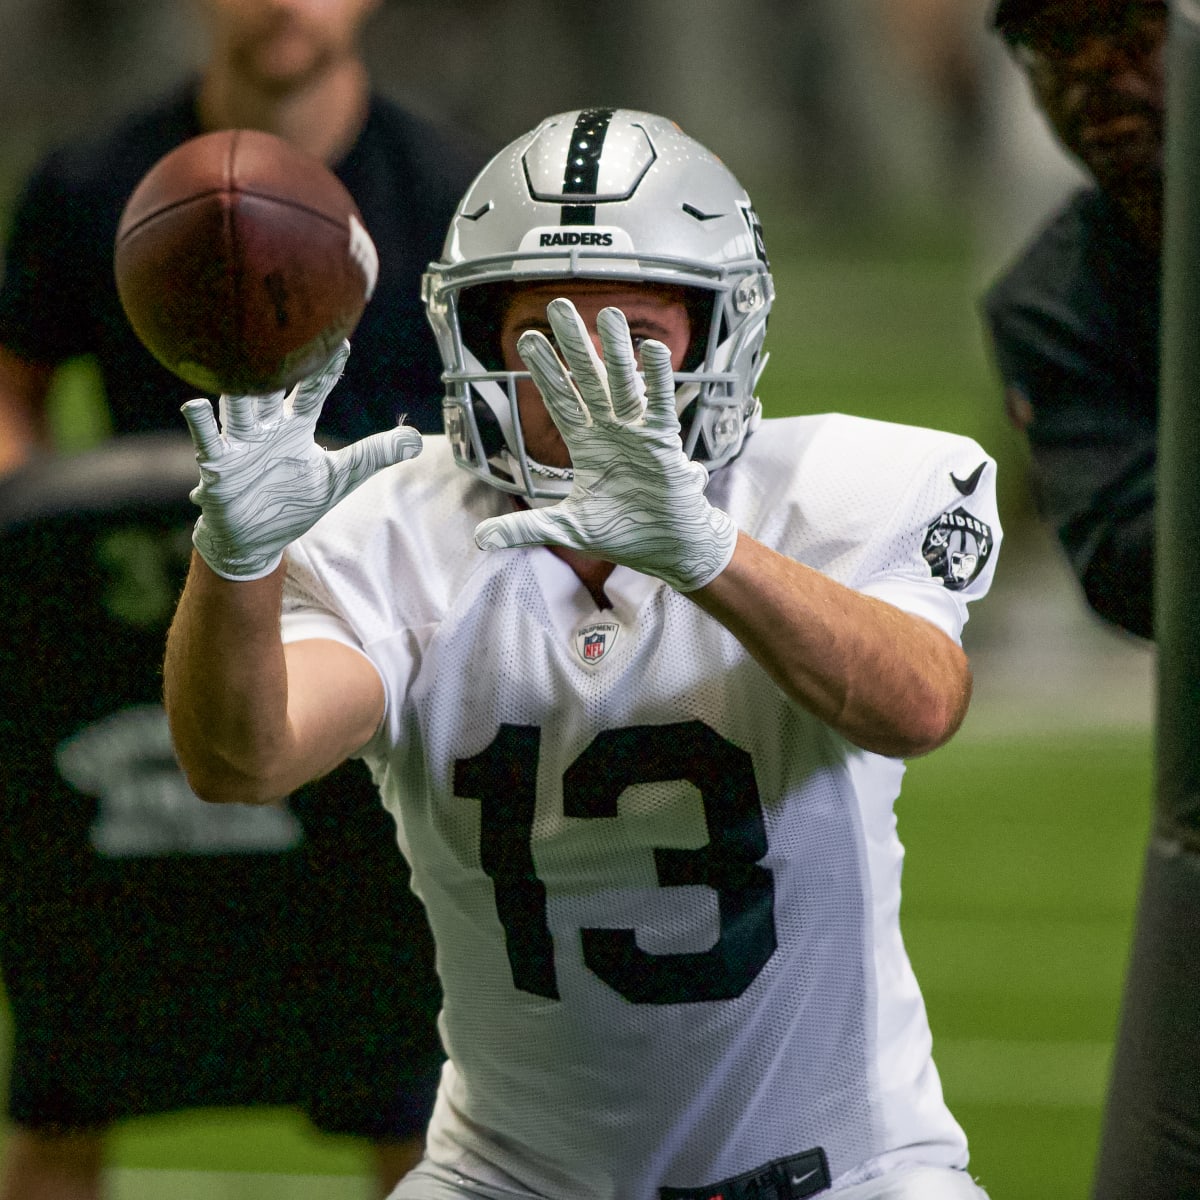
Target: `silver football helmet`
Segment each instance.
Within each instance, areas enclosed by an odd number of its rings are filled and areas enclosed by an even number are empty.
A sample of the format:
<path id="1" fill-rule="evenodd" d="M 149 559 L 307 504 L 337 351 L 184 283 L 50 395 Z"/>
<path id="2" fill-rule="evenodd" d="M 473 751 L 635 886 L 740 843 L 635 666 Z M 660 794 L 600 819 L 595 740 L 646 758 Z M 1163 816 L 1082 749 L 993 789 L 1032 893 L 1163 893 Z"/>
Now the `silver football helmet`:
<path id="1" fill-rule="evenodd" d="M 692 350 L 677 378 L 677 402 L 686 453 L 713 471 L 735 457 L 762 414 L 754 389 L 766 361 L 762 346 L 774 290 L 759 223 L 747 193 L 720 160 L 667 119 L 635 110 L 596 108 L 554 115 L 501 151 L 479 174 L 460 204 L 450 226 L 441 260 L 430 265 L 423 281 L 423 296 L 444 364 L 444 425 L 459 464 L 496 487 L 543 503 L 563 498 L 571 487 L 571 471 L 540 464 L 526 454 L 518 413 L 516 382 L 527 373 L 503 370 L 498 338 L 501 297 L 524 280 L 585 279 L 656 282 L 684 287 L 692 323 Z"/>

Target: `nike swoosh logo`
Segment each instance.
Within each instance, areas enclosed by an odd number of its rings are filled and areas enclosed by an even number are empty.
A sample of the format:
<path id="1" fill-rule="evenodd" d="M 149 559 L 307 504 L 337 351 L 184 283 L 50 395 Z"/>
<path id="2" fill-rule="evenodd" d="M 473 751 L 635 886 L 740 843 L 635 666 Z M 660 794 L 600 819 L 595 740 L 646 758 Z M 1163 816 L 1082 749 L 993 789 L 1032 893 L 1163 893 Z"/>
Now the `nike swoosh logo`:
<path id="1" fill-rule="evenodd" d="M 964 496 L 970 496 L 976 489 L 982 474 L 987 464 L 983 462 L 964 480 L 960 480 L 951 471 L 950 479 L 959 492 Z"/>
<path id="2" fill-rule="evenodd" d="M 792 1186 L 798 1186 L 803 1184 L 814 1176 L 818 1174 L 819 1168 L 810 1171 L 801 1176 L 791 1175 L 791 1182 Z"/>

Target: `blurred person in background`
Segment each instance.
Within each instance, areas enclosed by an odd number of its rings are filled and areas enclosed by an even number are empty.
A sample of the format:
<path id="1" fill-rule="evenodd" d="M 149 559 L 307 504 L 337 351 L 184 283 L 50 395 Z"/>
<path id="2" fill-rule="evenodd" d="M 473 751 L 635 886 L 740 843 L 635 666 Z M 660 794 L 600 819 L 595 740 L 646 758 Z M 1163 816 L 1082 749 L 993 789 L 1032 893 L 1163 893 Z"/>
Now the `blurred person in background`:
<path id="1" fill-rule="evenodd" d="M 1026 74 L 1034 100 L 1056 137 L 1090 175 L 1090 184 L 1073 194 L 987 293 L 983 305 L 1010 419 L 1028 438 L 1038 510 L 1054 529 L 1092 609 L 1108 621 L 1146 639 L 1151 637 L 1163 196 L 1164 56 L 1168 11 L 1166 0 L 999 0 L 991 21 Z"/>
<path id="2" fill-rule="evenodd" d="M 362 33 L 380 0 L 196 0 L 210 41 L 210 56 L 199 75 L 103 134 L 54 151 L 35 168 L 14 210 L 0 294 L 0 474 L 52 449 L 47 420 L 47 395 L 56 367 L 69 358 L 90 353 L 99 365 L 115 434 L 178 428 L 178 408 L 194 391 L 159 365 L 138 342 L 121 311 L 113 277 L 112 248 L 120 211 L 141 177 L 164 153 L 201 132 L 233 126 L 270 131 L 330 164 L 355 198 L 382 260 L 377 289 L 356 332 L 357 355 L 322 421 L 322 434 L 348 441 L 395 425 L 402 409 L 420 430 L 441 429 L 440 359 L 420 301 L 420 272 L 438 254 L 449 216 L 483 158 L 465 140 L 436 129 L 373 91 L 360 52 Z M 438 996 L 430 964 L 427 978 L 404 978 L 405 968 L 419 975 L 424 956 L 407 954 L 405 926 L 425 921 L 414 897 L 410 911 L 378 913 L 379 938 L 395 942 L 401 963 L 368 987 L 389 995 L 429 998 L 412 1033 L 413 1061 L 395 1065 L 393 1095 L 374 1094 L 362 1083 L 361 1113 L 339 1102 L 308 1113 L 320 1129 L 372 1139 L 381 1194 L 417 1159 L 442 1057 L 434 1025 Z M 108 1116 L 122 1114 L 123 1098 L 96 1097 L 96 1112 L 27 1110 L 20 1098 L 32 1091 L 14 1072 L 9 1098 L 12 1127 L 0 1176 L 2 1200 L 93 1200 L 100 1195 Z M 330 861 L 352 861 L 358 878 L 402 868 L 398 852 L 377 863 L 358 844 L 327 852 Z M 347 802 L 378 808 L 370 783 Z M 370 969 L 355 959 L 346 971 Z"/>
<path id="3" fill-rule="evenodd" d="M 359 45 L 363 27 L 381 0 L 195 0 L 210 41 L 210 55 L 201 73 L 99 137 L 60 148 L 37 165 L 19 198 L 11 223 L 0 302 L 0 472 L 50 447 L 45 401 L 54 367 L 71 357 L 92 353 L 99 364 L 114 433 L 174 428 L 175 411 L 193 390 L 161 367 L 138 342 L 119 305 L 112 270 L 112 243 L 122 207 L 141 177 L 163 155 L 186 139 L 217 128 L 248 127 L 270 131 L 329 164 L 355 198 L 378 250 L 382 265 L 376 291 L 356 332 L 356 345 L 372 345 L 372 365 L 350 365 L 345 395 L 325 415 L 323 432 L 349 441 L 395 423 L 397 396 L 404 396 L 409 421 L 422 429 L 440 429 L 440 386 L 436 349 L 419 301 L 419 272 L 436 252 L 454 202 L 484 159 L 475 148 L 372 92 Z"/>

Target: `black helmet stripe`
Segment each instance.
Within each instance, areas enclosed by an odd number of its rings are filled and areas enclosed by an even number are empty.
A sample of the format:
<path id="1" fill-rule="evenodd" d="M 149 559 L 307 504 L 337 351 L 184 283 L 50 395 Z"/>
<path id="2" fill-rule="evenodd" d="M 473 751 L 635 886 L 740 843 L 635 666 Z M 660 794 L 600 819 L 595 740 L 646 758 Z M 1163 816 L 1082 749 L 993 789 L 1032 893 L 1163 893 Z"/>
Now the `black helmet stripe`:
<path id="1" fill-rule="evenodd" d="M 562 194 L 593 198 L 597 195 L 600 161 L 607 132 L 615 110 L 611 108 L 583 109 L 576 120 L 567 157 Z M 596 207 L 594 203 L 563 204 L 561 216 L 561 225 L 595 225 Z"/>

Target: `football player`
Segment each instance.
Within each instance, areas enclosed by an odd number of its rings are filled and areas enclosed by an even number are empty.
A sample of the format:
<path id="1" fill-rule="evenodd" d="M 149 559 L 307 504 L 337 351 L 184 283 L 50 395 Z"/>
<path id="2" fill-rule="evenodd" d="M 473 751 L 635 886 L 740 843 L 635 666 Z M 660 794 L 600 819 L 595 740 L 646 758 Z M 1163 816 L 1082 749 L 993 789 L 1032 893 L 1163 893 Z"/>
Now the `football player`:
<path id="1" fill-rule="evenodd" d="M 422 1164 L 392 1193 L 399 1200 L 512 1196 L 634 1200 L 813 1196 L 979 1200 L 962 1131 L 943 1102 L 925 1010 L 898 928 L 902 851 L 892 814 L 907 756 L 933 751 L 955 732 L 967 708 L 972 676 L 959 642 L 968 603 L 988 591 L 999 541 L 992 459 L 967 438 L 835 414 L 763 421 L 755 393 L 773 288 L 759 223 L 747 194 L 719 160 L 667 120 L 637 111 L 598 109 L 555 115 L 499 153 L 467 191 L 423 289 L 446 369 L 445 437 L 421 438 L 403 425 L 331 455 L 312 444 L 312 424 L 348 353 L 287 397 L 223 397 L 220 425 L 204 399 L 184 406 L 202 471 L 192 570 L 168 642 L 165 689 L 179 753 L 198 794 L 263 803 L 351 756 L 364 757 L 380 787 L 435 933 L 445 1000 L 440 1024 L 448 1058 Z"/>

